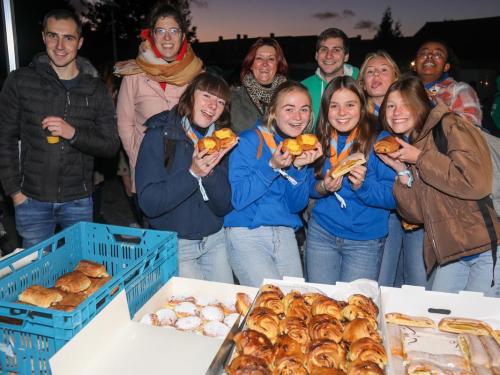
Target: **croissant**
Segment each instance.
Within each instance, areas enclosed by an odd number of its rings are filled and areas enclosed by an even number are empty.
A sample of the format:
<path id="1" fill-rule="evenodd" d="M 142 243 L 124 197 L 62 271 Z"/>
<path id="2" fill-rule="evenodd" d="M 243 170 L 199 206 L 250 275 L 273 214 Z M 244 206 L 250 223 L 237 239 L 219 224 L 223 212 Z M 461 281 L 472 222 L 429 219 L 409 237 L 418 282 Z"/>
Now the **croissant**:
<path id="1" fill-rule="evenodd" d="M 313 304 L 312 303 L 311 309 L 312 315 L 325 314 L 329 315 L 338 320 L 342 320 L 341 307 L 339 303 L 333 299 L 325 296 L 320 297 L 322 298 L 317 298 Z"/>
<path id="2" fill-rule="evenodd" d="M 270 340 L 263 334 L 259 332 L 249 329 L 247 329 L 236 334 L 233 340 L 234 340 L 237 352 L 241 355 L 250 355 L 261 358 L 265 360 L 267 364 L 271 364 L 273 360 L 274 354 L 274 349 L 272 344 Z"/>
<path id="3" fill-rule="evenodd" d="M 309 322 L 311 315 L 309 308 L 305 302 L 306 301 L 302 298 L 298 299 L 298 298 L 293 300 L 285 311 L 285 315 L 288 317 L 296 317 L 303 320 L 307 322 Z"/>
<path id="4" fill-rule="evenodd" d="M 372 299 L 363 295 L 359 294 L 354 294 L 349 297 L 348 301 L 350 305 L 355 305 L 360 307 L 364 310 L 371 314 L 371 316 L 375 319 L 377 319 L 379 311 L 379 310 L 377 306 L 373 301 Z"/>
<path id="5" fill-rule="evenodd" d="M 277 341 L 274 347 L 275 349 L 275 353 L 274 362 L 278 361 L 285 357 L 293 356 L 297 358 L 302 358 L 303 360 L 304 355 L 305 347 L 299 343 L 288 336 L 284 335 L 285 336 L 279 336 Z"/>
<path id="6" fill-rule="evenodd" d="M 392 136 L 387 136 L 374 144 L 374 151 L 377 153 L 382 153 L 382 154 L 395 152 L 401 148 L 401 145 L 397 142 L 396 137 Z"/>
<path id="7" fill-rule="evenodd" d="M 384 375 L 383 371 L 375 362 L 357 360 L 353 362 L 350 362 L 348 371 L 346 375 Z"/>
<path id="8" fill-rule="evenodd" d="M 252 356 L 246 355 L 240 355 L 232 360 L 229 366 L 228 365 L 225 369 L 228 375 L 241 375 L 245 374 L 258 375 L 270 375 L 272 374 L 269 368 L 264 360 L 260 358 Z"/>
<path id="9" fill-rule="evenodd" d="M 274 362 L 274 366 L 273 375 L 310 375 L 306 369 L 303 365 L 303 357 L 288 356 L 279 359 Z"/>
<path id="10" fill-rule="evenodd" d="M 346 348 L 342 345 L 330 340 L 317 340 L 311 342 L 311 343 L 306 354 L 306 367 L 310 370 L 316 367 L 338 368 L 342 370 L 346 370 Z"/>
<path id="11" fill-rule="evenodd" d="M 368 337 L 366 337 L 355 341 L 350 345 L 349 356 L 350 361 L 360 360 L 365 361 L 370 361 L 376 363 L 382 370 L 387 363 L 387 355 L 383 346 L 381 343 L 375 341 Z"/>
<path id="12" fill-rule="evenodd" d="M 359 306 L 350 304 L 348 305 L 342 309 L 342 317 L 346 319 L 347 320 L 351 321 L 357 318 L 365 318 L 371 321 L 374 326 L 377 327 L 377 323 L 376 318 L 373 317 L 370 313 Z"/>
<path id="13" fill-rule="evenodd" d="M 290 303 L 296 299 L 303 299 L 303 297 L 300 292 L 296 291 L 292 291 L 288 293 L 282 298 L 282 300 L 285 311 L 287 310 L 290 304 Z"/>
<path id="14" fill-rule="evenodd" d="M 309 328 L 309 334 L 312 340 L 327 339 L 339 343 L 342 339 L 343 327 L 339 320 L 337 320 L 329 315 L 323 314 L 313 316 L 308 326 Z"/>
<path id="15" fill-rule="evenodd" d="M 255 305 L 257 307 L 266 307 L 272 309 L 275 314 L 279 315 L 284 313 L 284 307 L 279 293 L 271 291 L 266 292 L 261 292 L 257 298 Z"/>
<path id="16" fill-rule="evenodd" d="M 378 342 L 382 342 L 380 336 L 373 324 L 370 320 L 363 318 L 357 318 L 350 322 L 344 327 L 343 338 L 347 343 L 351 343 L 364 337 L 368 337 Z"/>
<path id="17" fill-rule="evenodd" d="M 278 335 L 279 329 L 279 319 L 277 315 L 270 309 L 265 307 L 257 307 L 253 309 L 248 318 L 247 323 L 248 328 L 252 329 L 261 333 L 268 337 L 271 342 L 274 343 Z"/>
<path id="18" fill-rule="evenodd" d="M 308 328 L 306 322 L 296 317 L 287 317 L 280 321 L 279 328 L 279 333 L 282 335 L 288 335 L 296 341 L 303 345 L 307 345 L 309 343 L 310 339 Z"/>
<path id="19" fill-rule="evenodd" d="M 279 294 L 282 299 L 284 295 L 280 288 L 278 286 L 271 284 L 265 284 L 260 287 L 260 291 L 261 293 L 264 292 L 271 291 L 275 292 Z"/>

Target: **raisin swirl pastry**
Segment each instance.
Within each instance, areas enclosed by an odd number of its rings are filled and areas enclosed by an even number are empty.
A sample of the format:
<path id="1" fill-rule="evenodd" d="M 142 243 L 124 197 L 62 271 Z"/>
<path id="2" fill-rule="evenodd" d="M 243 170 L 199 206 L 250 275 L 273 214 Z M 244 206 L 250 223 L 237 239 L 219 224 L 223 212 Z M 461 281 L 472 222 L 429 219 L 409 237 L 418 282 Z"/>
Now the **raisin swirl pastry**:
<path id="1" fill-rule="evenodd" d="M 257 298 L 255 305 L 257 307 L 266 307 L 272 309 L 275 314 L 279 315 L 284 313 L 284 307 L 279 293 L 271 291 L 266 292 L 261 292 Z"/>
<path id="2" fill-rule="evenodd" d="M 292 301 L 288 306 L 288 307 L 285 311 L 285 316 L 288 317 L 296 317 L 307 322 L 311 319 L 311 315 L 310 310 L 308 306 L 303 298 L 297 298 Z"/>
<path id="3" fill-rule="evenodd" d="M 283 298 L 284 295 L 280 288 L 278 286 L 271 284 L 266 284 L 260 287 L 260 293 L 270 291 L 278 293 L 280 296 L 280 298 Z"/>
<path id="4" fill-rule="evenodd" d="M 343 327 L 340 321 L 326 314 L 314 315 L 308 325 L 309 330 L 309 334 L 312 340 L 327 339 L 339 343 L 342 339 L 343 331 Z"/>
<path id="5" fill-rule="evenodd" d="M 342 320 L 342 312 L 341 314 L 342 309 L 341 305 L 333 299 L 325 296 L 322 297 L 315 300 L 311 307 L 311 311 L 312 315 L 327 314 L 335 318 L 335 319 Z"/>
<path id="6" fill-rule="evenodd" d="M 381 342 L 381 338 L 376 328 L 371 320 L 363 318 L 357 318 L 350 322 L 344 327 L 343 340 L 348 343 L 352 343 L 364 337 L 368 337 L 374 340 L 374 341 Z"/>
<path id="7" fill-rule="evenodd" d="M 346 375 L 346 373 L 342 370 L 334 368 L 316 367 L 309 372 L 309 375 Z"/>
<path id="8" fill-rule="evenodd" d="M 348 299 L 349 304 L 361 307 L 362 309 L 366 311 L 376 320 L 378 316 L 379 310 L 377 306 L 373 301 L 372 299 L 363 295 L 359 294 L 352 294 Z"/>
<path id="9" fill-rule="evenodd" d="M 310 292 L 312 293 L 305 293 L 302 295 L 306 303 L 310 306 L 312 306 L 315 301 L 322 298 L 326 297 L 326 296 L 320 293 L 314 292 Z"/>
<path id="10" fill-rule="evenodd" d="M 353 305 L 350 304 L 348 305 L 342 309 L 342 317 L 346 319 L 347 320 L 351 321 L 357 318 L 365 318 L 371 321 L 371 323 L 375 326 L 377 326 L 377 323 L 376 318 L 373 318 L 372 314 L 360 307 L 361 306 Z"/>
<path id="11" fill-rule="evenodd" d="M 289 306 L 294 300 L 299 299 L 303 299 L 303 298 L 300 292 L 296 291 L 292 291 L 288 293 L 282 298 L 282 300 L 285 311 L 289 308 Z"/>
<path id="12" fill-rule="evenodd" d="M 260 358 L 248 355 L 240 355 L 232 360 L 229 366 L 228 365 L 225 369 L 228 375 L 270 375 L 272 374 L 269 368 L 264 360 Z"/>
<path id="13" fill-rule="evenodd" d="M 375 362 L 357 360 L 353 362 L 350 362 L 348 371 L 346 375 L 384 375 L 384 372 Z"/>
<path id="14" fill-rule="evenodd" d="M 236 347 L 237 352 L 241 355 L 249 355 L 261 358 L 265 360 L 267 364 L 271 364 L 273 360 L 274 356 L 274 349 L 273 345 L 269 339 L 263 334 L 254 330 L 248 329 L 235 334 L 234 340 Z"/>
<path id="15" fill-rule="evenodd" d="M 387 355 L 383 346 L 381 343 L 375 341 L 368 337 L 364 337 L 351 343 L 348 357 L 350 361 L 354 361 L 358 360 L 365 361 L 370 361 L 375 363 L 382 369 L 384 368 L 387 362 Z"/>
<path id="16" fill-rule="evenodd" d="M 279 329 L 279 318 L 271 309 L 264 307 L 256 307 L 251 311 L 247 321 L 248 328 L 252 329 L 261 333 L 268 337 L 271 342 L 274 343 L 278 335 Z"/>
<path id="17" fill-rule="evenodd" d="M 303 357 L 285 356 L 275 361 L 274 366 L 273 375 L 309 375 L 307 370 L 303 364 Z"/>
<path id="18" fill-rule="evenodd" d="M 339 344 L 330 340 L 316 340 L 311 342 L 306 353 L 306 366 L 309 371 L 317 367 L 337 368 L 342 370 L 346 370 L 346 350 L 343 344 Z"/>
<path id="19" fill-rule="evenodd" d="M 275 352 L 274 363 L 284 357 L 292 356 L 303 359 L 304 355 L 305 347 L 299 343 L 288 336 L 279 336 L 277 341 L 274 346 Z"/>
<path id="20" fill-rule="evenodd" d="M 308 345 L 310 339 L 308 327 L 305 321 L 300 319 L 296 317 L 288 317 L 280 321 L 279 327 L 279 331 L 280 335 L 288 335 L 296 341 L 303 345 Z"/>

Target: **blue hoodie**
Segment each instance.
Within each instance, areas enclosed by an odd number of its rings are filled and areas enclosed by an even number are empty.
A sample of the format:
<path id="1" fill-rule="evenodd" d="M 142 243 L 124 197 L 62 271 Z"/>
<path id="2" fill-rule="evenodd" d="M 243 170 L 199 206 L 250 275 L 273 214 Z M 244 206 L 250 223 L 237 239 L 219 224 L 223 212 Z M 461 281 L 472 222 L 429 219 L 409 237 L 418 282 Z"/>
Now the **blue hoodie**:
<path id="1" fill-rule="evenodd" d="M 205 202 L 199 188 L 198 181 L 190 174 L 189 169 L 191 165 L 194 148 L 193 142 L 188 138 L 181 124 L 181 116 L 174 109 L 153 116 L 145 124 L 148 128 L 140 148 L 136 168 L 136 183 L 139 205 L 149 219 L 150 224 L 156 229 L 174 231 L 178 233 L 178 237 L 183 239 L 198 240 L 215 233 L 222 228 L 224 215 L 231 210 L 230 198 L 231 193 L 227 175 L 227 161 L 226 157 L 213 169 L 212 173 L 201 179 L 209 200 Z M 168 170 L 165 166 L 165 140 L 173 140 L 175 144 L 175 152 L 174 161 Z"/>
<path id="2" fill-rule="evenodd" d="M 286 169 L 287 173 L 297 181 L 298 185 L 294 186 L 277 172 L 272 169 L 269 165 L 272 153 L 263 140 L 261 157 L 257 160 L 257 153 L 260 141 L 255 128 L 260 125 L 260 121 L 252 129 L 241 132 L 238 146 L 231 153 L 229 163 L 229 179 L 232 190 L 232 204 L 235 209 L 225 217 L 224 223 L 225 227 L 245 227 L 253 229 L 262 226 L 285 226 L 297 229 L 303 225 L 299 216 L 300 211 L 305 208 L 308 202 L 309 186 L 307 182 L 308 168 L 298 169 L 292 166 Z M 278 134 L 274 136 L 277 145 L 283 140 Z"/>
<path id="3" fill-rule="evenodd" d="M 347 207 L 341 208 L 339 202 L 333 193 L 322 197 L 316 190 L 317 180 L 311 179 L 310 183 L 310 193 L 312 198 L 318 198 L 312 212 L 312 216 L 320 226 L 333 235 L 341 238 L 353 240 L 370 240 L 385 237 L 388 232 L 388 217 L 391 209 L 395 209 L 396 205 L 392 190 L 396 175 L 395 171 L 386 165 L 371 149 L 369 156 L 365 181 L 358 190 L 353 190 L 347 176 L 344 176 L 341 189 L 337 193 L 345 200 Z M 347 136 L 338 136 L 338 149 L 341 150 L 345 144 Z M 323 167 L 323 176 L 330 168 L 330 161 L 328 156 Z M 383 130 L 377 139 L 384 138 L 390 134 Z"/>

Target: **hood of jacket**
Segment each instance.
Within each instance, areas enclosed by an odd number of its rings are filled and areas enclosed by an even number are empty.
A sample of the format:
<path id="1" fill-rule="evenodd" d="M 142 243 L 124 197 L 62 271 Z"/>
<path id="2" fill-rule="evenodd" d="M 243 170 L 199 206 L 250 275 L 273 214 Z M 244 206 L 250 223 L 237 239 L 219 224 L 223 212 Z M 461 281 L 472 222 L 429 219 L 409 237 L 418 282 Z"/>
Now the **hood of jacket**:
<path id="1" fill-rule="evenodd" d="M 177 105 L 171 110 L 164 111 L 155 115 L 148 119 L 144 125 L 148 130 L 152 129 L 161 128 L 163 129 L 164 136 L 169 139 L 176 140 L 184 140 L 188 139 L 184 130 L 181 123 L 182 117 L 177 110 Z"/>

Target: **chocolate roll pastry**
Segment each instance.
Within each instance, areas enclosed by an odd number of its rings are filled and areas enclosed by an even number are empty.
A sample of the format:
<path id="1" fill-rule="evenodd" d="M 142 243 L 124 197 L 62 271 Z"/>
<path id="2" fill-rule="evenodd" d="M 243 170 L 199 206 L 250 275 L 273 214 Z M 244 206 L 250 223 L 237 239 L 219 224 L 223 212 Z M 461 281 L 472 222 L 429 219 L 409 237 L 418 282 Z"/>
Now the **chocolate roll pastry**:
<path id="1" fill-rule="evenodd" d="M 310 370 L 316 367 L 339 368 L 337 369 L 346 370 L 346 348 L 342 345 L 330 340 L 316 340 L 311 342 L 306 353 L 306 367 Z"/>
<path id="2" fill-rule="evenodd" d="M 60 289 L 65 292 L 72 293 L 77 293 L 82 291 L 88 288 L 91 284 L 91 280 L 83 273 L 79 271 L 72 271 L 62 276 L 56 281 L 55 286 L 56 288 Z"/>
<path id="3" fill-rule="evenodd" d="M 327 339 L 339 343 L 342 339 L 343 331 L 343 327 L 340 321 L 327 314 L 314 315 L 308 325 L 309 330 L 309 334 L 312 340 L 316 340 Z"/>
<path id="4" fill-rule="evenodd" d="M 38 285 L 32 285 L 24 290 L 18 297 L 18 300 L 21 302 L 26 303 L 37 306 L 46 308 L 56 303 L 61 301 L 63 298 L 63 292 L 53 289 L 46 288 L 42 286 Z"/>
<path id="5" fill-rule="evenodd" d="M 251 311 L 247 321 L 247 327 L 264 334 L 273 343 L 275 342 L 278 335 L 279 329 L 279 319 L 277 315 L 270 309 L 265 307 L 256 307 Z"/>
<path id="6" fill-rule="evenodd" d="M 279 331 L 280 335 L 288 335 L 296 341 L 303 345 L 307 345 L 310 341 L 310 339 L 308 327 L 305 321 L 299 318 L 295 317 L 287 317 L 280 321 L 279 327 Z"/>
<path id="7" fill-rule="evenodd" d="M 89 277 L 96 278 L 109 277 L 109 275 L 106 270 L 105 266 L 101 264 L 86 260 L 81 260 L 78 264 L 75 269 L 75 271 L 79 271 Z"/>

